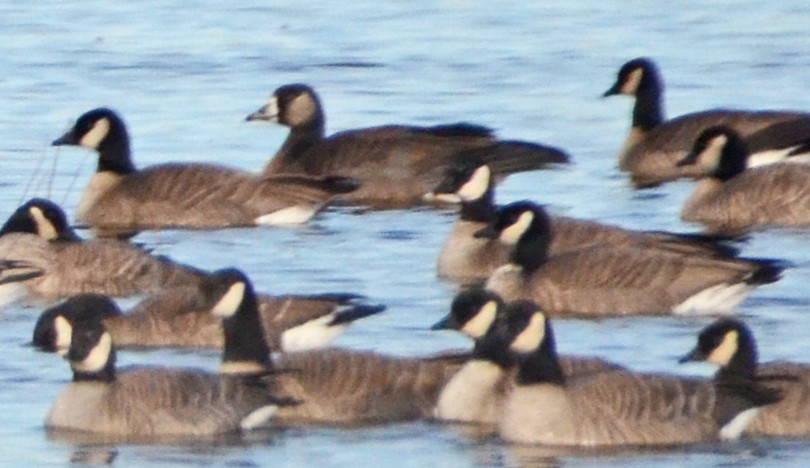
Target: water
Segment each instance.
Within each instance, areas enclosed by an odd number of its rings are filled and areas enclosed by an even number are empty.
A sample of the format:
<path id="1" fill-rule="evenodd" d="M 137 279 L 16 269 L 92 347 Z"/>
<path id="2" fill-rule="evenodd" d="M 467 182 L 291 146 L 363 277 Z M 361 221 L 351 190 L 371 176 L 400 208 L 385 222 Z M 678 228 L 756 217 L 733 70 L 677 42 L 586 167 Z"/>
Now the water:
<path id="1" fill-rule="evenodd" d="M 667 82 L 666 104 L 669 116 L 716 106 L 810 109 L 807 81 L 810 6 L 803 2 L 726 2 L 722 8 L 691 2 L 549 1 L 507 6 L 485 1 L 340 2 L 196 2 L 192 8 L 155 1 L 128 3 L 90 1 L 72 6 L 54 0 L 36 3 L 9 0 L 0 5 L 0 71 L 0 159 L 0 214 L 3 218 L 27 197 L 49 195 L 72 213 L 95 163 L 86 150 L 48 146 L 82 113 L 101 104 L 115 107 L 130 126 L 136 164 L 143 166 L 168 160 L 222 162 L 258 171 L 287 135 L 284 128 L 242 121 L 281 84 L 304 81 L 316 87 L 325 105 L 329 131 L 388 123 L 428 124 L 469 120 L 495 128 L 502 137 L 546 142 L 568 149 L 577 163 L 568 169 L 513 176 L 499 189 L 499 202 L 530 198 L 546 203 L 556 212 L 640 228 L 690 230 L 677 216 L 693 184 L 683 181 L 645 192 L 634 191 L 616 168 L 615 155 L 629 124 L 629 99 L 598 99 L 624 61 L 643 54 L 657 58 Z M 365 465 L 381 462 L 402 466 L 518 465 L 557 462 L 586 465 L 805 464 L 810 448 L 804 441 L 757 441 L 657 452 L 555 454 L 509 448 L 496 440 L 474 440 L 453 429 L 423 422 L 352 430 L 317 429 L 265 434 L 239 444 L 90 447 L 49 439 L 41 425 L 47 409 L 70 376 L 63 361 L 27 348 L 38 307 L 15 306 L 0 311 L 0 422 L 4 450 L 0 463 L 7 465 L 63 465 L 73 460 L 161 466 Z M 408 356 L 467 344 L 461 337 L 425 329 L 446 311 L 455 289 L 435 279 L 435 257 L 454 220 L 452 213 L 424 210 L 361 213 L 346 209 L 330 211 L 307 227 L 293 229 L 250 229 L 204 232 L 166 231 L 137 237 L 158 252 L 207 269 L 236 265 L 249 273 L 259 289 L 270 293 L 352 291 L 388 305 L 388 312 L 360 323 L 338 341 L 338 345 Z M 764 360 L 783 358 L 810 362 L 805 323 L 810 256 L 808 231 L 759 232 L 744 246 L 744 255 L 784 257 L 796 264 L 780 282 L 757 291 L 738 311 L 755 328 Z M 709 366 L 677 366 L 674 359 L 692 347 L 695 334 L 709 319 L 672 317 L 555 322 L 561 351 L 602 355 L 637 369 L 709 375 Z M 121 354 L 121 364 L 159 362 L 214 368 L 217 353 L 159 351 Z M 53 181 L 45 176 L 56 165 Z"/>

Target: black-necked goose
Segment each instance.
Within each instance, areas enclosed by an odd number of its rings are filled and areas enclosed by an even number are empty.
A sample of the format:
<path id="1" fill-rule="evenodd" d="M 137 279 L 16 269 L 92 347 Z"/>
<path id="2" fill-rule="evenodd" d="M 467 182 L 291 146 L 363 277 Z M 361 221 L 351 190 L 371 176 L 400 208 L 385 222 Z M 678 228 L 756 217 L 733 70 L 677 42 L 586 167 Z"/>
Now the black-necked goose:
<path id="1" fill-rule="evenodd" d="M 601 316 L 605 315 L 722 313 L 731 311 L 757 286 L 777 281 L 784 267 L 774 260 L 734 258 L 677 252 L 653 246 L 599 244 L 550 257 L 547 249 L 554 235 L 548 216 L 542 207 L 530 202 L 516 202 L 500 208 L 498 218 L 476 235 L 494 238 L 514 246 L 510 262 L 496 270 L 487 281 L 486 288 L 498 293 L 504 300 L 529 299 L 535 301 L 550 315 Z"/>
<path id="2" fill-rule="evenodd" d="M 694 168 L 679 167 L 675 164 L 687 154 L 698 135 L 708 127 L 716 125 L 727 125 L 746 137 L 774 124 L 790 121 L 801 121 L 810 122 L 810 114 L 788 111 L 751 111 L 716 109 L 687 114 L 667 120 L 664 113 L 662 101 L 664 86 L 658 68 L 650 58 L 636 58 L 624 64 L 619 71 L 615 84 L 606 92 L 605 96 L 621 94 L 635 97 L 631 130 L 619 154 L 620 168 L 631 173 L 635 183 L 640 186 L 656 185 L 676 178 L 695 176 Z M 778 139 L 762 138 L 763 151 Z M 763 162 L 772 161 L 774 154 L 764 155 Z M 760 164 L 752 160 L 753 165 Z"/>
<path id="3" fill-rule="evenodd" d="M 340 174 L 356 178 L 361 182 L 361 188 L 341 198 L 350 203 L 367 205 L 377 208 L 407 207 L 421 203 L 423 195 L 439 183 L 446 167 L 466 158 L 481 158 L 490 165 L 495 175 L 500 178 L 516 172 L 542 168 L 550 163 L 566 163 L 569 155 L 556 148 L 533 143 L 497 140 L 489 128 L 463 123 L 430 127 L 391 125 L 344 131 L 325 137 L 325 116 L 318 96 L 312 88 L 303 84 L 290 84 L 278 88 L 265 106 L 248 116 L 247 120 L 263 120 L 277 122 L 290 128 L 290 133 L 286 141 L 264 170 L 265 175 L 296 173 L 315 175 Z"/>
<path id="4" fill-rule="evenodd" d="M 98 166 L 77 209 L 76 220 L 89 224 L 104 234 L 173 227 L 190 228 L 209 228 L 260 225 L 297 224 L 305 222 L 320 210 L 337 194 L 349 192 L 358 188 L 355 180 L 337 176 L 280 175 L 273 177 L 264 177 L 219 165 L 196 163 L 169 163 L 136 169 L 131 159 L 129 138 L 123 121 L 112 109 L 98 108 L 83 114 L 66 134 L 54 141 L 53 145 L 77 145 L 98 151 Z"/>
<path id="5" fill-rule="evenodd" d="M 744 232 L 752 228 L 770 225 L 789 226 L 810 225 L 810 165 L 778 163 L 746 169 L 746 162 L 750 154 L 748 147 L 736 131 L 726 126 L 716 126 L 705 130 L 695 141 L 691 152 L 677 164 L 696 168 L 698 184 L 682 210 L 682 218 L 687 221 L 700 222 L 713 232 L 730 233 Z"/>
<path id="6" fill-rule="evenodd" d="M 682 378 L 664 374 L 642 374 L 625 371 L 593 373 L 577 377 L 565 376 L 559 363 L 553 331 L 549 320 L 538 308 L 532 311 L 522 310 L 507 316 L 499 326 L 502 332 L 495 335 L 495 346 L 518 366 L 514 387 L 507 400 L 499 424 L 500 436 L 510 442 L 567 446 L 673 445 L 738 438 L 760 407 L 778 401 L 780 394 L 743 375 L 719 375 L 713 380 Z"/>
<path id="7" fill-rule="evenodd" d="M 739 320 L 726 318 L 718 320 L 700 331 L 695 349 L 684 357 L 681 361 L 707 361 L 721 366 L 718 373 L 742 373 L 758 380 L 761 384 L 778 390 L 783 397 L 779 402 L 761 408 L 751 424 L 744 432 L 753 435 L 805 437 L 810 436 L 810 364 L 785 361 L 775 361 L 758 364 L 758 353 L 755 339 L 749 327 Z"/>

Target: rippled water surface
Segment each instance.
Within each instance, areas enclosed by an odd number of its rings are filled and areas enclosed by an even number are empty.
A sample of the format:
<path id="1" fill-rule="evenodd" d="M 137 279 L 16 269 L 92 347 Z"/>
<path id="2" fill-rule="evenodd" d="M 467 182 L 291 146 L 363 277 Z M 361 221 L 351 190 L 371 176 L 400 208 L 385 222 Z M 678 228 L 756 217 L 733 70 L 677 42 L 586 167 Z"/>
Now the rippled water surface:
<path id="1" fill-rule="evenodd" d="M 307 82 L 319 90 L 327 112 L 329 131 L 388 123 L 430 124 L 465 120 L 491 126 L 502 136 L 543 142 L 567 148 L 577 162 L 571 168 L 513 176 L 499 189 L 499 202 L 529 197 L 549 205 L 552 211 L 640 228 L 691 230 L 677 216 L 692 182 L 679 182 L 646 192 L 635 192 L 616 168 L 616 153 L 629 125 L 630 101 L 622 98 L 600 99 L 623 62 L 640 54 L 657 58 L 666 79 L 668 115 L 719 106 L 810 109 L 807 87 L 810 7 L 806 2 L 729 1 L 724 3 L 554 0 L 538 2 L 432 1 L 388 2 L 241 2 L 201 1 L 192 3 L 87 1 L 70 7 L 65 2 L 8 0 L 0 5 L 0 159 L 0 218 L 30 196 L 50 196 L 72 213 L 96 162 L 88 151 L 48 146 L 79 114 L 103 104 L 119 110 L 130 127 L 136 163 L 141 166 L 170 160 L 221 162 L 258 171 L 286 137 L 283 127 L 242 121 L 282 83 Z M 509 448 L 496 440 L 470 438 L 451 428 L 423 422 L 354 430 L 316 429 L 263 434 L 241 443 L 90 446 L 49 438 L 41 425 L 48 407 L 71 376 L 67 365 L 56 357 L 32 352 L 27 345 L 39 307 L 14 306 L 0 310 L 0 440 L 4 441 L 0 465 L 66 465 L 70 460 L 113 461 L 123 466 L 211 466 L 376 465 L 420 466 L 515 465 L 558 461 L 586 465 L 807 463 L 810 446 L 802 441 L 757 441 L 656 452 L 554 454 Z M 454 214 L 430 209 L 365 213 L 343 209 L 329 211 L 306 227 L 294 229 L 247 229 L 205 232 L 165 231 L 137 237 L 157 252 L 207 269 L 235 265 L 249 272 L 259 289 L 270 293 L 352 291 L 388 305 L 388 312 L 357 324 L 337 344 L 409 356 L 467 344 L 451 333 L 432 333 L 426 328 L 446 311 L 455 289 L 435 279 L 434 259 L 454 220 Z M 788 258 L 795 265 L 779 283 L 758 290 L 739 309 L 758 335 L 763 360 L 782 358 L 810 362 L 807 319 L 810 277 L 810 231 L 759 232 L 744 247 L 744 255 Z M 565 352 L 602 355 L 637 369 L 709 375 L 708 366 L 676 367 L 675 358 L 691 348 L 696 331 L 710 319 L 669 317 L 556 322 L 559 347 Z M 215 352 L 120 353 L 122 363 L 157 361 L 214 368 L 218 358 Z"/>

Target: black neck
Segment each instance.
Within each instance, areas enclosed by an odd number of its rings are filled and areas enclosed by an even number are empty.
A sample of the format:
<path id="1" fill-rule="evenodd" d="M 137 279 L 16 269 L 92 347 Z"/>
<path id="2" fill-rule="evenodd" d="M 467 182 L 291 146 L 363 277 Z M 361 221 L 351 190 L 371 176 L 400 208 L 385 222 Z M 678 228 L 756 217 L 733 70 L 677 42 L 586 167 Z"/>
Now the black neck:
<path id="1" fill-rule="evenodd" d="M 558 385 L 565 385 L 565 379 L 556 350 L 555 342 L 551 328 L 546 324 L 546 335 L 540 347 L 533 353 L 524 357 L 521 363 L 517 377 L 517 383 L 520 385 L 528 385 L 544 383 Z"/>
<path id="2" fill-rule="evenodd" d="M 652 76 L 648 77 L 645 76 L 644 80 L 651 82 L 640 86 L 636 96 L 635 104 L 633 110 L 633 114 L 632 127 L 648 131 L 652 129 L 664 122 L 664 114 L 662 102 L 662 92 L 660 83 L 657 83 L 657 77 Z"/>
<path id="3" fill-rule="evenodd" d="M 728 180 L 738 175 L 746 170 L 749 150 L 747 145 L 743 139 L 735 135 L 729 135 L 721 156 L 721 160 L 717 169 L 710 175 L 714 178 L 723 181 Z"/>
<path id="4" fill-rule="evenodd" d="M 460 218 L 465 221 L 488 223 L 496 217 L 497 209 L 494 203 L 494 192 L 490 186 L 484 195 L 476 200 L 464 201 L 461 206 Z"/>
<path id="5" fill-rule="evenodd" d="M 122 175 L 130 174 L 136 171 L 131 159 L 131 153 L 129 137 L 127 132 L 123 124 L 118 125 L 111 123 L 109 133 L 99 144 L 97 149 L 99 154 L 99 158 L 97 172 L 103 172 L 107 171 Z"/>
<path id="6" fill-rule="evenodd" d="M 492 333 L 488 333 L 486 336 L 476 341 L 473 352 L 472 358 L 475 360 L 492 362 L 502 368 L 506 369 L 511 367 L 516 363 L 507 351 L 498 336 L 492 336 Z"/>
<path id="7" fill-rule="evenodd" d="M 280 149 L 277 153 L 276 158 L 283 157 L 293 159 L 307 152 L 313 146 L 321 142 L 325 137 L 325 126 L 323 116 L 319 116 L 310 122 L 291 128 L 289 135 Z"/>
<path id="8" fill-rule="evenodd" d="M 537 214 L 535 219 L 527 232 L 521 237 L 511 255 L 511 262 L 522 267 L 524 274 L 531 274 L 546 262 L 551 238 L 550 228 L 545 220 L 539 219 L 540 214 Z"/>
<path id="9" fill-rule="evenodd" d="M 237 312 L 231 317 L 227 318 L 223 322 L 225 340 L 223 356 L 223 363 L 247 362 L 254 362 L 269 369 L 271 365 L 270 351 L 265 339 L 255 294 L 249 286 L 247 286 L 243 300 Z"/>

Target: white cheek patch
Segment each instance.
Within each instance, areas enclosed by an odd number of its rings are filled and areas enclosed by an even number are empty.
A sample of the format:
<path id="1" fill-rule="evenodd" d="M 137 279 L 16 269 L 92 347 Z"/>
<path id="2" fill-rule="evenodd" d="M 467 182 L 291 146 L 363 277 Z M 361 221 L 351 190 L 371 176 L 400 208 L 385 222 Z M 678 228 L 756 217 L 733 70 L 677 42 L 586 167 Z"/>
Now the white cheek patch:
<path id="1" fill-rule="evenodd" d="M 718 135 L 712 139 L 704 150 L 703 150 L 698 157 L 698 161 L 701 167 L 709 171 L 711 171 L 717 168 L 719 164 L 723 149 L 727 142 L 727 137 L 724 135 Z"/>
<path id="2" fill-rule="evenodd" d="M 34 206 L 30 208 L 29 212 L 32 217 L 33 218 L 37 228 L 37 234 L 44 239 L 51 241 L 57 239 L 58 234 L 52 222 L 47 218 L 39 207 Z"/>
<path id="3" fill-rule="evenodd" d="M 538 349 L 544 338 L 545 332 L 545 317 L 542 313 L 536 312 L 532 316 L 528 325 L 513 341 L 510 346 L 513 351 L 526 354 L 530 353 Z"/>
<path id="4" fill-rule="evenodd" d="M 488 166 L 485 165 L 478 168 L 472 175 L 468 182 L 463 185 L 456 193 L 462 200 L 467 201 L 477 200 L 485 194 L 489 185 L 491 174 Z"/>
<path id="5" fill-rule="evenodd" d="M 56 316 L 54 320 L 55 337 L 55 341 L 54 345 L 57 353 L 61 356 L 65 356 L 68 352 L 72 339 L 72 326 L 63 316 Z"/>
<path id="6" fill-rule="evenodd" d="M 710 353 L 706 360 L 708 362 L 721 366 L 726 366 L 737 352 L 738 348 L 738 341 L 739 333 L 735 330 L 727 332 L 721 344 Z"/>
<path id="7" fill-rule="evenodd" d="M 79 141 L 79 145 L 92 149 L 97 149 L 99 144 L 104 140 L 108 134 L 110 129 L 110 121 L 106 118 L 100 118 L 93 126 Z"/>
<path id="8" fill-rule="evenodd" d="M 525 211 L 520 216 L 517 221 L 502 231 L 498 239 L 503 243 L 509 245 L 516 245 L 520 239 L 534 220 L 534 213 L 530 211 Z"/>
<path id="9" fill-rule="evenodd" d="M 246 286 L 244 282 L 238 282 L 233 284 L 218 302 L 212 309 L 211 312 L 215 317 L 226 318 L 233 316 L 235 314 L 243 300 Z"/>
<path id="10" fill-rule="evenodd" d="M 71 366 L 75 371 L 93 373 L 102 370 L 107 364 L 112 348 L 112 342 L 110 334 L 108 332 L 104 332 L 101 336 L 97 344 L 83 361 L 75 362 L 71 362 Z"/>
<path id="11" fill-rule="evenodd" d="M 494 301 L 489 301 L 479 310 L 477 314 L 464 325 L 460 330 L 472 338 L 477 339 L 483 336 L 489 329 L 496 318 L 497 310 L 497 303 Z"/>
<path id="12" fill-rule="evenodd" d="M 632 71 L 622 85 L 620 89 L 620 93 L 628 95 L 636 95 L 639 86 L 644 72 L 642 68 L 637 68 Z"/>
<path id="13" fill-rule="evenodd" d="M 309 122 L 316 113 L 317 111 L 317 106 L 312 96 L 308 93 L 303 93 L 296 97 L 289 103 L 287 111 L 286 120 L 291 126 L 297 126 Z"/>

